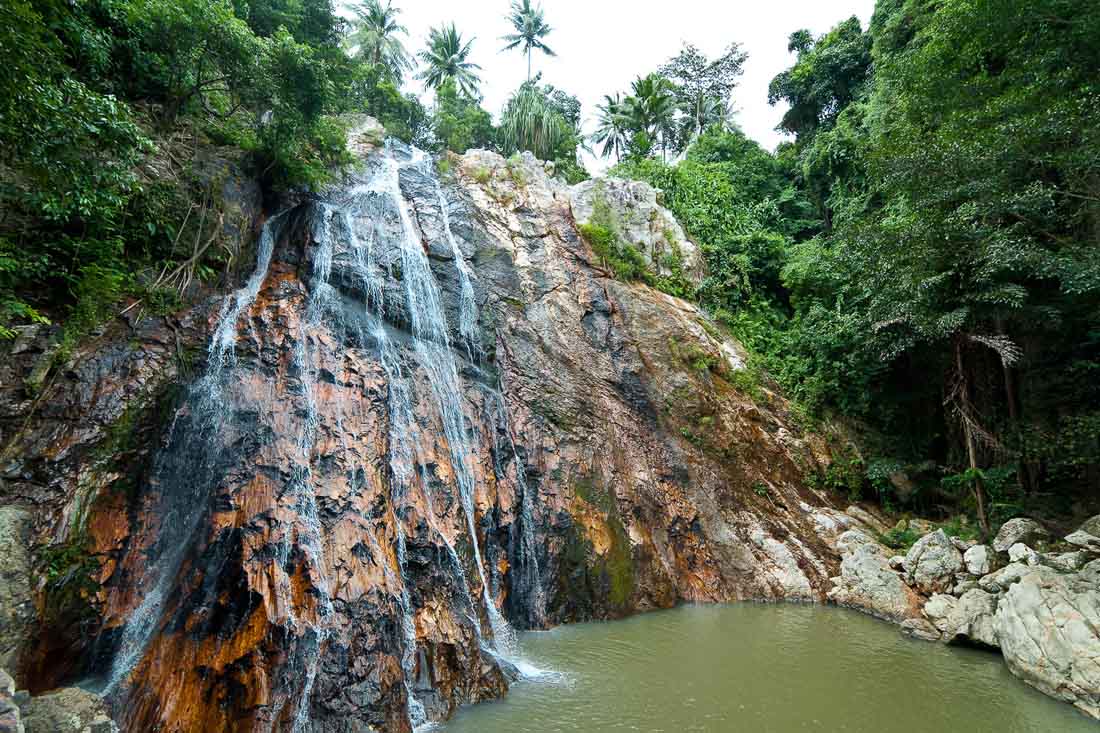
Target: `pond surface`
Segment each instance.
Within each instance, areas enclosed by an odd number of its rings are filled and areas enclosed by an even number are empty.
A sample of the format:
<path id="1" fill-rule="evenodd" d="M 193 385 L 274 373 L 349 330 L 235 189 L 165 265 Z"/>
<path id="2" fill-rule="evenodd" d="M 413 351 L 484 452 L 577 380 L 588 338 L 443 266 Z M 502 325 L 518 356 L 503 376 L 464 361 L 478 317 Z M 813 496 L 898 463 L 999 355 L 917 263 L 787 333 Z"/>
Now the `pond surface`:
<path id="1" fill-rule="evenodd" d="M 678 733 L 684 731 L 778 733 L 801 731 L 888 733 L 957 731 L 969 733 L 1098 733 L 1100 726 L 1064 704 L 1046 697 L 1015 679 L 995 653 L 951 647 L 908 639 L 893 626 L 854 612 L 830 607 L 740 604 L 731 606 L 685 607 L 608 623 L 587 623 L 519 635 L 524 660 L 544 671 L 538 678 L 518 681 L 504 700 L 465 708 L 449 723 L 435 730 L 445 733 L 529 733 L 627 731 Z"/>

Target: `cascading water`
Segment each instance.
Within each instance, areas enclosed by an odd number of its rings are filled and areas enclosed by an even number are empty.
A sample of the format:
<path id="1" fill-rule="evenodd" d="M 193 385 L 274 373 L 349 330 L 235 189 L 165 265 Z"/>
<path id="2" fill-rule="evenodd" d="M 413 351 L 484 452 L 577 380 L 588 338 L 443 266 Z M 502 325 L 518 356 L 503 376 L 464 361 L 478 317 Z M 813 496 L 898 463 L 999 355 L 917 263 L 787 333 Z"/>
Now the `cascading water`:
<path id="1" fill-rule="evenodd" d="M 439 180 L 431 175 L 431 159 L 424 151 L 414 150 L 410 165 L 416 168 L 432 180 L 440 215 L 443 232 L 453 256 L 460 283 L 459 332 L 463 340 L 468 355 L 473 362 L 481 358 L 481 345 L 478 333 L 478 309 L 468 266 L 451 228 L 448 205 Z"/>
<path id="2" fill-rule="evenodd" d="M 283 217 L 278 215 L 268 220 L 262 230 L 258 247 L 256 267 L 243 287 L 226 297 L 208 348 L 208 361 L 205 373 L 191 388 L 188 398 L 190 410 L 184 417 L 177 415 L 170 429 L 168 446 L 159 453 L 153 479 L 160 485 L 163 504 L 159 510 L 160 523 L 153 546 L 146 553 L 147 568 L 143 581 L 151 589 L 128 618 L 121 632 L 103 694 L 113 694 L 127 678 L 144 653 L 154 632 L 163 619 L 165 602 L 190 547 L 195 533 L 209 506 L 209 494 L 216 482 L 222 447 L 220 432 L 231 408 L 225 393 L 226 370 L 236 363 L 237 324 L 242 313 L 255 301 L 271 263 L 275 242 Z"/>
<path id="3" fill-rule="evenodd" d="M 496 651 L 506 656 L 514 647 L 514 633 L 495 605 L 485 571 L 476 529 L 474 499 L 474 474 L 470 464 L 474 453 L 469 432 L 466 427 L 457 367 L 451 347 L 448 325 L 440 302 L 439 291 L 426 254 L 416 234 L 408 206 L 400 187 L 400 165 L 392 157 L 385 159 L 379 182 L 394 198 L 400 218 L 403 235 L 401 245 L 402 272 L 415 351 L 421 367 L 427 373 L 438 406 L 467 523 L 475 563 L 482 589 L 485 608 L 493 634 Z"/>
<path id="4" fill-rule="evenodd" d="M 331 632 L 328 625 L 333 614 L 332 594 L 323 555 L 324 545 L 315 489 L 310 468 L 319 424 L 319 416 L 316 392 L 317 377 L 325 351 L 312 349 L 312 334 L 320 325 L 324 317 L 336 318 L 336 291 L 329 282 L 331 276 L 334 244 L 332 221 L 334 211 L 322 205 L 320 215 L 314 225 L 313 239 L 316 243 L 305 318 L 300 322 L 298 338 L 294 348 L 294 361 L 300 378 L 303 406 L 303 417 L 297 443 L 299 453 L 290 484 L 290 497 L 296 508 L 298 545 L 304 553 L 319 596 L 317 622 L 304 622 L 309 643 L 302 653 L 306 659 L 303 689 L 293 726 L 293 733 L 301 732 L 308 721 L 309 702 L 321 657 L 319 652 Z M 290 532 L 284 538 L 284 544 L 289 552 Z"/>
<path id="5" fill-rule="evenodd" d="M 388 147 L 374 163 L 374 174 L 309 206 L 312 246 L 305 257 L 310 267 L 304 313 L 290 342 L 290 373 L 297 433 L 289 448 L 290 470 L 276 497 L 294 521 L 279 528 L 271 559 L 274 620 L 298 639 L 293 663 L 280 674 L 267 719 L 281 721 L 285 705 L 293 705 L 292 732 L 310 730 L 311 699 L 325 649 L 333 643 L 337 615 L 314 465 L 325 411 L 322 374 L 340 374 L 344 357 L 321 333 L 330 330 L 362 345 L 373 343 L 386 382 L 389 419 L 389 460 L 396 568 L 385 567 L 400 617 L 400 652 L 409 720 L 415 729 L 429 723 L 429 714 L 416 693 L 423 688 L 425 658 L 417 646 L 416 611 L 410 592 L 408 541 L 403 517 L 416 508 L 411 489 L 419 487 L 428 528 L 445 546 L 462 609 L 482 651 L 504 659 L 514 654 L 514 633 L 494 603 L 494 578 L 487 573 L 478 535 L 475 504 L 476 472 L 475 424 L 468 424 L 464 392 L 452 342 L 475 364 L 480 358 L 479 316 L 470 269 L 453 233 L 446 197 L 426 155 L 414 149 L 409 157 Z M 234 381 L 239 322 L 254 303 L 267 276 L 283 217 L 273 217 L 262 231 L 255 269 L 244 286 L 226 298 L 210 341 L 208 369 L 190 388 L 186 409 L 179 412 L 165 448 L 158 454 L 155 475 L 164 502 L 145 580 L 152 590 L 122 628 L 107 687 L 112 691 L 129 677 L 165 620 L 165 604 L 211 508 L 214 488 L 242 453 L 229 444 L 248 435 L 249 416 L 259 406 Z M 421 455 L 415 406 L 427 397 L 439 418 L 464 518 L 491 638 L 483 637 L 478 606 L 459 556 L 435 514 L 429 454 Z M 428 210 L 439 207 L 438 237 L 453 259 L 457 285 L 457 337 L 452 340 L 438 285 L 401 183 L 403 175 L 420 176 L 429 188 Z M 289 569 L 296 561 L 310 580 L 312 608 L 303 608 Z M 399 280 L 401 301 L 387 314 L 386 290 Z M 524 573 L 536 579 L 527 584 L 537 588 L 537 563 L 523 561 Z M 525 480 L 515 445 L 511 445 L 518 483 Z M 409 339 L 391 330 L 386 316 L 408 329 Z M 523 487 L 524 521 L 529 522 L 529 494 Z M 352 292 L 341 292 L 349 273 L 356 281 Z M 523 557 L 534 560 L 534 549 L 524 546 Z M 214 565 L 196 570 L 217 575 Z M 504 416 L 502 404 L 490 421 Z M 381 257 L 389 258 L 389 269 L 380 265 Z M 417 395 L 420 378 L 428 387 Z"/>

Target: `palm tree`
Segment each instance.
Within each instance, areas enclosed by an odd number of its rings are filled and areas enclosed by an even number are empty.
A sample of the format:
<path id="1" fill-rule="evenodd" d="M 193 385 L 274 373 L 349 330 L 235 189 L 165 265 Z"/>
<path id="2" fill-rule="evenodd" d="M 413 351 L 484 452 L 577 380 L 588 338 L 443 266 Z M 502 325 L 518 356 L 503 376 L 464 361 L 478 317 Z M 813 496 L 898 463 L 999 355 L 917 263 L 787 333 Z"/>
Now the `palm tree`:
<path id="1" fill-rule="evenodd" d="M 541 6 L 532 6 L 531 0 L 514 0 L 511 7 L 511 12 L 508 17 L 516 32 L 502 37 L 508 43 L 503 50 L 507 51 L 522 47 L 527 56 L 528 64 L 528 71 L 527 82 L 531 82 L 531 62 L 532 50 L 537 49 L 552 57 L 557 55 L 541 40 L 552 32 L 552 28 L 546 22 L 544 18 L 544 12 Z"/>
<path id="2" fill-rule="evenodd" d="M 667 152 L 670 135 L 674 135 L 676 107 L 673 84 L 658 74 L 652 73 L 645 77 L 640 77 L 633 82 L 632 87 L 633 94 L 623 101 L 624 112 L 630 119 L 634 130 L 644 131 L 651 140 L 661 139 L 662 154 Z"/>
<path id="3" fill-rule="evenodd" d="M 407 28 L 396 21 L 401 10 L 392 6 L 392 0 L 388 0 L 384 8 L 378 0 L 365 0 L 367 1 L 353 8 L 358 17 L 354 22 L 354 30 L 348 39 L 347 46 L 358 46 L 357 57 L 373 65 L 381 67 L 384 75 L 398 87 L 402 82 L 404 73 L 412 69 L 414 64 L 398 35 L 408 33 Z"/>
<path id="4" fill-rule="evenodd" d="M 474 72 L 481 70 L 480 66 L 467 60 L 475 37 L 464 43 L 460 33 L 456 30 L 455 23 L 448 26 L 430 29 L 427 48 L 417 55 L 427 68 L 416 77 L 437 91 L 447 79 L 453 80 L 458 89 L 472 98 L 476 97 L 481 78 Z"/>
<path id="5" fill-rule="evenodd" d="M 613 97 L 606 94 L 604 103 L 597 106 L 597 122 L 598 126 L 591 140 L 598 145 L 604 145 L 600 155 L 607 158 L 613 153 L 617 159 L 621 157 L 630 140 L 630 119 L 624 106 L 621 94 L 617 93 Z"/>
<path id="6" fill-rule="evenodd" d="M 732 124 L 732 117 L 730 107 L 717 97 L 700 95 L 692 99 L 683 101 L 680 106 L 680 110 L 683 114 L 681 125 L 681 139 L 684 149 L 711 127 L 717 126 L 724 130 L 729 129 Z"/>

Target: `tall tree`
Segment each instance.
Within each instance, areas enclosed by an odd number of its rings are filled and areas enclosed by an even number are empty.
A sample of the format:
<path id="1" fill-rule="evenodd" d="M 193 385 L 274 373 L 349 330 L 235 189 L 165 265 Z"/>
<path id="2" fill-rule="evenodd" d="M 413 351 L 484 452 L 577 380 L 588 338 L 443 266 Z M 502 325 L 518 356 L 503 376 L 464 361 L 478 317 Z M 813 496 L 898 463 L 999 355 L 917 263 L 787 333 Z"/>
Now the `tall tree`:
<path id="1" fill-rule="evenodd" d="M 353 8 L 357 16 L 352 33 L 347 40 L 348 47 L 357 47 L 357 57 L 383 70 L 383 76 L 399 87 L 403 80 L 404 73 L 413 68 L 413 62 L 403 43 L 398 36 L 408 34 L 407 28 L 399 23 L 398 18 L 402 10 L 393 7 L 389 0 L 383 8 L 380 0 L 365 0 L 367 1 Z"/>
<path id="2" fill-rule="evenodd" d="M 674 130 L 676 110 L 675 88 L 669 80 L 657 73 L 652 73 L 644 77 L 637 78 L 632 84 L 632 94 L 623 101 L 624 109 L 635 130 L 642 132 L 652 141 L 659 141 L 663 156 L 667 154 L 671 139 L 675 134 Z"/>
<path id="3" fill-rule="evenodd" d="M 428 46 L 418 54 L 419 58 L 427 66 L 417 77 L 437 91 L 448 80 L 453 80 L 458 90 L 472 98 L 477 98 L 480 78 L 477 72 L 482 68 L 477 64 L 469 61 L 469 57 L 475 37 L 465 41 L 452 22 L 449 26 L 430 28 Z"/>
<path id="4" fill-rule="evenodd" d="M 542 40 L 554 30 L 546 23 L 541 5 L 533 6 L 530 0 L 515 0 L 512 4 L 508 19 L 516 32 L 502 37 L 508 43 L 503 50 L 507 51 L 522 47 L 527 56 L 528 64 L 527 82 L 531 82 L 531 59 L 533 50 L 540 50 L 548 56 L 556 56 L 555 52 L 548 47 Z"/>
<path id="5" fill-rule="evenodd" d="M 621 158 L 629 143 L 631 134 L 629 114 L 625 107 L 621 93 L 617 93 L 613 96 L 605 95 L 603 103 L 597 106 L 597 128 L 592 137 L 592 143 L 603 146 L 601 154 L 604 158 L 614 155 L 617 159 Z"/>
<path id="6" fill-rule="evenodd" d="M 556 108 L 549 95 L 535 83 L 524 83 L 506 104 L 501 119 L 501 140 L 507 152 L 526 150 L 543 160 L 552 160 L 561 152 L 561 148 L 573 139 L 573 127 Z"/>
<path id="7" fill-rule="evenodd" d="M 708 58 L 696 45 L 686 43 L 678 55 L 671 59 L 659 69 L 659 73 L 674 85 L 677 104 L 684 117 L 677 147 L 683 150 L 711 124 L 724 124 L 728 121 L 733 92 L 743 71 L 747 55 L 737 43 L 730 44 L 722 54 L 713 60 Z"/>
<path id="8" fill-rule="evenodd" d="M 821 128 L 830 128 L 844 109 L 859 97 L 870 77 L 872 36 L 863 32 L 859 19 L 854 16 L 835 27 L 828 33 L 815 40 L 807 30 L 799 30 L 791 34 L 788 46 L 789 51 L 797 53 L 797 60 L 794 66 L 776 76 L 769 86 L 769 103 L 787 102 L 789 107 L 778 128 L 799 136 L 800 142 L 806 142 Z"/>

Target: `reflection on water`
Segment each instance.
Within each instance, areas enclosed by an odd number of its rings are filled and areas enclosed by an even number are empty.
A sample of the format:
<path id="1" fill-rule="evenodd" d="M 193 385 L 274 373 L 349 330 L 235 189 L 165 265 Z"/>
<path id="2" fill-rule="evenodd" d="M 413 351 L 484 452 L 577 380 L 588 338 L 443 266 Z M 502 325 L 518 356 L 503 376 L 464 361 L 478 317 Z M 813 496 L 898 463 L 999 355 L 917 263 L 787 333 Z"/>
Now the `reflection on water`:
<path id="1" fill-rule="evenodd" d="M 515 683 L 505 700 L 466 708 L 441 730 L 445 733 L 529 733 L 627 731 L 678 733 L 682 731 L 777 733 L 800 731 L 847 731 L 855 733 L 911 733 L 915 731 L 964 731 L 968 733 L 1096 733 L 1098 727 L 1067 705 L 1048 698 L 1013 678 L 996 654 L 909 640 L 892 626 L 854 612 L 825 607 L 740 604 L 735 606 L 687 607 L 609 623 L 582 624 L 520 635 L 521 655 L 538 668 L 555 672 Z"/>

